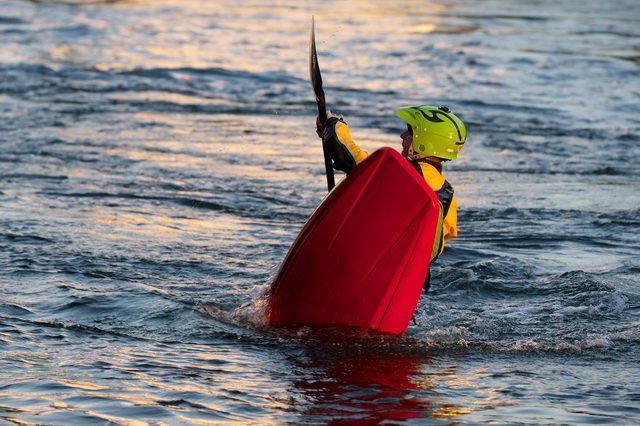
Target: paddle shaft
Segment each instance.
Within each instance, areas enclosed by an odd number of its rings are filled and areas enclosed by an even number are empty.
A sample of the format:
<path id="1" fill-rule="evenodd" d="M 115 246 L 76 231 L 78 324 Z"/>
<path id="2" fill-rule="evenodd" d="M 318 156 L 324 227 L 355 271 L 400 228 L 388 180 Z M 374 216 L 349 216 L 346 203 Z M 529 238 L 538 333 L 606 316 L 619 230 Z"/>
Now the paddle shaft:
<path id="1" fill-rule="evenodd" d="M 310 78 L 314 95 L 316 99 L 317 104 L 319 121 L 323 127 L 326 121 L 326 108 L 325 95 L 323 90 L 321 74 L 318 62 L 315 41 L 314 18 L 312 16 L 312 22 L 310 40 L 310 56 L 309 60 L 310 72 Z M 331 191 L 335 185 L 335 180 L 332 166 L 332 162 L 323 138 L 323 148 L 325 169 L 327 180 L 328 190 Z"/>

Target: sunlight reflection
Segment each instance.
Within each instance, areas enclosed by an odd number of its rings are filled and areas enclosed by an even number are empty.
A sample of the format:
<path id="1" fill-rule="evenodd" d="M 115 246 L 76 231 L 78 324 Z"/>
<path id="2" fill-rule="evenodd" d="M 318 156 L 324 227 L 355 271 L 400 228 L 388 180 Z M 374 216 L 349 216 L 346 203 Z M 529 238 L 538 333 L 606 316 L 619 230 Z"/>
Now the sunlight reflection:
<path id="1" fill-rule="evenodd" d="M 421 24 L 423 25 L 418 25 L 413 27 L 409 30 L 415 33 L 423 33 L 425 34 L 435 32 L 435 31 L 437 27 L 435 24 Z"/>

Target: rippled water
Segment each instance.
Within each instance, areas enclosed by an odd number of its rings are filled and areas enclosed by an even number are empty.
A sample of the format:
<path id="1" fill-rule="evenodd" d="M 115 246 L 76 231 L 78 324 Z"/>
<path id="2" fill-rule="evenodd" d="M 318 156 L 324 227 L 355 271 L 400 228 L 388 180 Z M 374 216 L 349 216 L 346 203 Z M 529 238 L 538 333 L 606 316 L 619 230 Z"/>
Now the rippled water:
<path id="1" fill-rule="evenodd" d="M 406 423 L 411 424 L 490 423 L 640 424 L 640 321 L 640 171 L 640 6 L 635 0 L 522 2 L 514 0 L 299 2 L 291 1 L 8 1 L 0 1 L 0 423 L 39 424 L 214 424 L 236 421 L 249 424 Z M 392 116 L 395 107 L 426 102 L 449 105 L 469 126 L 469 139 L 460 159 L 446 165 L 445 174 L 454 185 L 460 201 L 460 234 L 434 267 L 432 289 L 421 301 L 405 338 L 355 335 L 336 330 L 274 330 L 263 326 L 261 295 L 298 231 L 325 192 L 321 149 L 314 132 L 315 107 L 308 82 L 308 35 L 311 14 L 316 15 L 316 35 L 329 107 L 345 116 L 364 149 L 399 145 L 402 122 Z"/>

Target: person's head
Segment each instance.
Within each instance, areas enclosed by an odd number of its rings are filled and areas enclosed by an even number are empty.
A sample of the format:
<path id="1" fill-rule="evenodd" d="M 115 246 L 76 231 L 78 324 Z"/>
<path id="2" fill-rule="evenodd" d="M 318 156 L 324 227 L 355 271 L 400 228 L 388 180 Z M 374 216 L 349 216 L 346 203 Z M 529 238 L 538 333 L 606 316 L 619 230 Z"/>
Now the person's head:
<path id="1" fill-rule="evenodd" d="M 404 107 L 397 110 L 395 114 L 407 123 L 407 130 L 401 134 L 403 141 L 403 155 L 411 157 L 434 157 L 446 160 L 456 159 L 458 153 L 464 145 L 466 138 L 466 128 L 463 122 L 446 107 L 420 106 Z"/>

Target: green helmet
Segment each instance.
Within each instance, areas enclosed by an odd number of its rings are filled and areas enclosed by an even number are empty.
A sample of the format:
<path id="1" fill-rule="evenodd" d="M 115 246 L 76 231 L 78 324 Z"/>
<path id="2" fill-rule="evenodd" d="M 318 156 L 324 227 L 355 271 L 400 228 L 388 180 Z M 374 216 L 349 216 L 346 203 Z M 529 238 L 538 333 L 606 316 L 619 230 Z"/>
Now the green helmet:
<path id="1" fill-rule="evenodd" d="M 437 107 L 420 105 L 411 107 L 404 107 L 397 110 L 396 115 L 406 122 L 413 135 L 412 149 L 410 149 L 409 155 L 418 154 L 450 160 L 456 159 L 466 140 L 466 128 L 463 122 L 446 107 Z"/>

